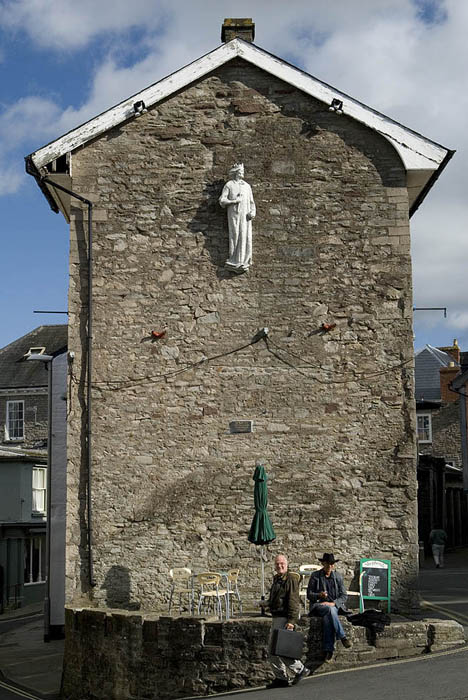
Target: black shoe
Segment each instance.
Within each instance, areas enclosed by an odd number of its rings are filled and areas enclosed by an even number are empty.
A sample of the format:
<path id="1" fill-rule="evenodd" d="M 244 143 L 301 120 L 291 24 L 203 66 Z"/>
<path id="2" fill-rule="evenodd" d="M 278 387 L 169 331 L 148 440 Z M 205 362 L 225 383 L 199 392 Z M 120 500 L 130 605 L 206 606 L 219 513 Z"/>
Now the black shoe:
<path id="1" fill-rule="evenodd" d="M 341 642 L 344 647 L 348 649 L 351 648 L 352 645 L 350 641 L 345 637 L 341 639 Z"/>
<path id="2" fill-rule="evenodd" d="M 275 678 L 271 683 L 266 686 L 267 689 L 278 688 L 282 688 L 289 687 L 289 681 L 285 679 L 283 679 Z"/>
<path id="3" fill-rule="evenodd" d="M 298 683 L 303 679 L 309 676 L 311 672 L 308 668 L 304 666 L 303 670 L 300 672 L 295 674 L 295 676 L 293 680 L 292 681 L 292 685 L 294 685 Z"/>
<path id="4" fill-rule="evenodd" d="M 333 652 L 331 651 L 325 651 L 324 654 L 323 659 L 325 663 L 329 663 L 332 662 L 333 658 Z"/>

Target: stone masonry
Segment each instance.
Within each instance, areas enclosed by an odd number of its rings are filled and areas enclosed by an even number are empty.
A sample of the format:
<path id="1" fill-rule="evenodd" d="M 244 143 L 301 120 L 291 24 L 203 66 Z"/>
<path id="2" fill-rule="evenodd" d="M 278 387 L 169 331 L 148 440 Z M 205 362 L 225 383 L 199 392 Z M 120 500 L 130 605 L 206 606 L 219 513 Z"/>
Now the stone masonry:
<path id="1" fill-rule="evenodd" d="M 66 616 L 66 641 L 62 696 L 68 700 L 101 699 L 129 700 L 135 698 L 152 698 L 160 700 L 199 696 L 261 686 L 270 681 L 272 677 L 267 648 L 271 620 L 267 618 L 241 619 L 223 623 L 197 618 L 175 618 L 148 616 L 116 610 L 100 611 L 90 609 L 76 610 L 68 609 Z M 345 650 L 338 644 L 332 666 L 322 663 L 320 619 L 301 618 L 300 628 L 305 638 L 303 662 L 315 673 L 360 666 L 367 663 L 404 658 L 442 650 L 464 644 L 464 628 L 455 621 L 429 619 L 413 621 L 395 617 L 383 633 L 377 635 L 370 630 L 344 622 L 347 635 L 353 642 L 352 650 Z"/>
<path id="2" fill-rule="evenodd" d="M 87 585 L 85 440 L 82 428 L 85 388 L 86 274 L 86 211 L 73 204 L 71 227 L 69 349 L 75 352 L 69 419 L 67 601 L 86 605 L 165 609 L 169 594 L 168 569 L 188 565 L 195 571 L 240 566 L 244 597 L 259 597 L 259 551 L 246 540 L 253 513 L 253 473 L 256 462 L 263 459 L 269 478 L 269 509 L 278 538 L 269 552 L 286 551 L 293 567 L 303 562 L 314 563 L 324 551 L 335 551 L 348 583 L 361 556 L 383 557 L 392 560 L 393 605 L 403 610 L 413 604 L 411 588 L 417 565 L 415 440 L 413 405 L 411 266 L 406 180 L 400 157 L 384 137 L 238 58 L 143 113 L 72 153 L 72 189 L 94 202 L 94 314 L 93 435 L 94 589 Z M 257 204 L 253 241 L 253 266 L 247 275 L 235 276 L 224 269 L 228 242 L 226 215 L 217 202 L 230 164 L 242 161 Z M 229 434 L 230 420 L 253 420 L 253 433 Z M 258 330 L 268 326 L 270 340 L 248 345 Z"/>

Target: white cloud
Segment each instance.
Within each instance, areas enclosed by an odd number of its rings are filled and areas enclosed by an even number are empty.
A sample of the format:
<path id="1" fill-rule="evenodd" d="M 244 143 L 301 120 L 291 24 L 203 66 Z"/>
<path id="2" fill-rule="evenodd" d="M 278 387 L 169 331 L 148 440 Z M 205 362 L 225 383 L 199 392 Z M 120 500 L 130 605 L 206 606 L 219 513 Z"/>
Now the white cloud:
<path id="1" fill-rule="evenodd" d="M 410 0 L 349 0 L 336 0 L 332 3 L 324 3 L 320 0 L 257 0 L 254 4 L 249 0 L 239 0 L 234 4 L 229 0 L 160 0 L 156 3 L 152 0 L 79 0 L 62 0 L 53 4 L 48 0 L 4 0 L 2 11 L 2 24 L 7 28 L 20 31 L 26 31 L 37 45 L 60 50 L 80 49 L 97 36 L 124 33 L 135 27 L 152 32 L 163 29 L 174 39 L 184 42 L 191 47 L 210 47 L 219 42 L 220 26 L 224 17 L 238 16 L 252 16 L 257 25 L 257 36 L 259 45 L 275 44 L 279 48 L 290 50 L 297 44 L 290 39 L 298 30 L 302 33 L 306 30 L 333 31 L 341 24 L 349 34 L 362 25 L 362 17 L 374 16 L 390 18 L 395 15 L 415 15 L 415 9 Z"/>
<path id="2" fill-rule="evenodd" d="M 418 291 L 417 300 L 418 305 L 433 306 L 448 306 L 452 313 L 457 313 L 463 309 L 466 303 L 466 294 L 467 276 L 466 271 L 468 256 L 468 237 L 466 233 L 467 209 L 465 203 L 449 198 L 443 200 L 435 199 L 431 203 L 430 196 L 424 205 L 425 211 L 415 215 L 415 220 L 412 226 L 413 258 L 414 256 L 413 270 L 415 285 Z M 460 288 L 465 288 L 465 293 L 460 295 Z"/>
<path id="3" fill-rule="evenodd" d="M 235 16 L 255 16 L 258 43 L 272 52 L 300 60 L 309 72 L 436 140 L 463 148 L 468 141 L 465 131 L 465 116 L 468 98 L 463 67 L 468 59 L 468 43 L 465 39 L 468 22 L 468 3 L 447 0 L 448 21 L 431 27 L 417 20 L 417 5 L 409 0 L 341 0 L 325 4 L 320 0 L 257 0 L 253 11 L 251 0 L 238 0 L 235 6 Z M 40 45 L 69 51 L 81 47 L 100 34 L 104 41 L 113 35 L 113 41 L 101 64 L 96 67 L 89 92 L 79 107 L 69 106 L 59 113 L 58 106 L 51 105 L 55 118 L 55 132 L 49 137 L 58 136 L 201 55 L 218 44 L 222 19 L 233 14 L 232 2 L 225 0 L 207 0 L 191 2 L 184 0 L 159 0 L 156 9 L 153 0 L 101 0 L 97 3 L 93 0 L 65 0 L 52 4 L 47 0 L 8 0 L 4 3 L 3 26 L 25 30 Z M 147 53 L 142 60 L 122 66 L 122 56 L 128 48 L 127 30 L 139 26 L 139 42 Z M 454 178 L 453 162 L 441 179 L 444 189 L 448 189 L 447 178 L 460 184 L 464 177 Z M 30 113 L 32 133 L 38 133 L 35 116 Z M 26 113 L 20 121 L 28 133 Z M 461 176 L 461 166 L 454 165 Z"/>
<path id="4" fill-rule="evenodd" d="M 17 193 L 23 182 L 23 173 L 19 166 L 12 165 L 5 162 L 4 163 L 0 155 L 0 196 Z"/>
<path id="5" fill-rule="evenodd" d="M 256 24 L 256 43 L 269 51 L 301 65 L 312 74 L 421 133 L 458 151 L 413 219 L 414 284 L 418 306 L 448 306 L 447 334 L 465 327 L 467 237 L 465 233 L 468 210 L 466 202 L 468 142 L 466 123 L 468 96 L 466 72 L 468 61 L 468 3 L 457 0 L 441 0 L 437 6 L 446 11 L 442 21 L 431 23 L 418 19 L 418 5 L 410 0 L 336 0 L 326 3 L 321 0 L 238 0 L 235 5 L 229 0 L 122 0 L 60 0 L 59 4 L 44 0 L 8 0 L 4 4 L 2 26 L 27 32 L 34 43 L 59 53 L 82 49 L 98 37 L 103 42 L 105 56 L 93 74 L 89 91 L 78 107 L 60 108 L 50 100 L 26 97 L 0 115 L 0 143 L 10 142 L 0 147 L 1 173 L 0 192 L 13 191 L 21 181 L 8 159 L 13 146 L 34 142 L 31 151 L 214 48 L 220 43 L 220 27 L 225 16 L 252 16 Z M 137 61 L 131 61 L 128 30 L 137 31 L 138 42 L 145 55 Z M 420 323 L 431 325 L 429 317 Z"/>
<path id="6" fill-rule="evenodd" d="M 47 141 L 53 137 L 55 128 L 54 121 L 60 115 L 60 110 L 52 101 L 36 97 L 27 97 L 19 100 L 5 109 L 0 114 L 0 195 L 13 194 L 19 189 L 25 180 L 23 161 L 19 156 L 17 149 L 28 143 Z"/>
<path id="7" fill-rule="evenodd" d="M 54 122 L 60 114 L 59 108 L 50 100 L 38 97 L 25 97 L 6 108 L 0 116 L 0 142 L 4 148 L 9 150 L 31 138 L 42 138 L 53 133 L 54 129 Z"/>
<path id="8" fill-rule="evenodd" d="M 157 3 L 147 0 L 95 0 L 61 0 L 54 2 L 47 0 L 6 0 L 2 9 L 2 24 L 7 29 L 26 31 L 38 46 L 62 50 L 82 48 L 91 40 L 101 34 L 127 32 L 131 27 L 146 26 L 156 26 L 163 18 L 162 11 L 158 10 Z"/>
<path id="9" fill-rule="evenodd" d="M 458 312 L 452 315 L 452 324 L 454 328 L 463 330 L 468 331 L 468 312 L 464 311 L 465 312 Z"/>
<path id="10" fill-rule="evenodd" d="M 457 336 L 462 349 L 468 349 L 467 275 L 468 243 L 466 228 L 468 209 L 464 202 L 450 196 L 444 197 L 430 195 L 420 211 L 416 214 L 412 229 L 413 255 L 413 274 L 416 306 L 424 308 L 431 307 L 446 307 L 448 315 L 445 319 L 441 311 L 432 311 L 417 312 L 415 317 L 416 327 L 420 335 L 425 333 L 425 341 L 437 346 L 447 344 Z"/>

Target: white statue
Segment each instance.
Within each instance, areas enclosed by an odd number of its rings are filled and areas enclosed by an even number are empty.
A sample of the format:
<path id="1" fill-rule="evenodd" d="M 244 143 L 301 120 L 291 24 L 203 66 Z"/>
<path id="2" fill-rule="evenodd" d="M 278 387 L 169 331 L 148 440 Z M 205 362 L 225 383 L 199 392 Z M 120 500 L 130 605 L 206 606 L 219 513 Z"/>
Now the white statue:
<path id="1" fill-rule="evenodd" d="M 250 185 L 243 180 L 244 172 L 244 167 L 241 162 L 233 165 L 229 172 L 231 178 L 226 182 L 218 202 L 223 208 L 227 208 L 227 212 L 229 232 L 229 257 L 225 264 L 227 268 L 239 274 L 246 272 L 252 263 L 252 220 L 256 214 L 256 209 Z"/>

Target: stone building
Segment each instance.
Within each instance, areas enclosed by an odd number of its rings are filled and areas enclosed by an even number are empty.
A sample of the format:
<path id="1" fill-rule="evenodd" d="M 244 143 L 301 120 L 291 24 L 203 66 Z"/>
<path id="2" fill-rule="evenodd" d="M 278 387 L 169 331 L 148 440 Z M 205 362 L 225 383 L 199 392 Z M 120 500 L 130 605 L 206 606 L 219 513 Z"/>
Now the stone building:
<path id="1" fill-rule="evenodd" d="M 0 350 L 0 420 L 4 427 L 0 450 L 0 613 L 9 607 L 20 607 L 49 598 L 50 625 L 63 629 L 64 619 L 65 484 L 66 478 L 66 427 L 67 333 L 67 325 L 47 325 L 38 327 Z M 49 412 L 49 365 L 53 366 L 51 415 L 52 455 L 48 451 L 49 428 L 48 422 Z M 27 359 L 33 354 L 53 358 L 50 362 L 32 362 Z M 47 514 L 52 517 L 53 533 L 47 546 Z M 48 478 L 49 456 L 53 466 L 54 482 L 51 489 Z M 46 583 L 48 565 L 51 572 L 49 587 Z M 50 558 L 46 556 L 50 548 Z"/>
<path id="2" fill-rule="evenodd" d="M 315 560 L 325 551 L 335 551 L 349 582 L 361 556 L 379 556 L 392 560 L 394 603 L 402 608 L 411 604 L 410 586 L 417 569 L 416 465 L 413 375 L 411 271 L 409 221 L 453 153 L 254 45 L 251 22 L 225 23 L 222 46 L 27 157 L 27 166 L 55 211 L 61 211 L 70 222 L 69 349 L 76 353 L 69 393 L 67 591 L 68 603 L 163 609 L 168 600 L 168 568 L 187 565 L 195 571 L 240 566 L 244 595 L 259 596 L 259 556 L 246 539 L 253 513 L 253 470 L 261 459 L 269 475 L 269 508 L 278 539 L 271 549 L 287 551 L 293 566 Z M 218 202 L 232 164 L 243 163 L 257 209 L 253 225 L 253 257 L 247 271 L 226 268 L 229 251 L 227 215 Z"/>
<path id="3" fill-rule="evenodd" d="M 464 375 L 466 353 L 461 352 L 455 339 L 453 345 L 438 348 L 428 345 L 415 355 L 415 389 L 418 441 L 418 525 L 420 541 L 424 542 L 426 554 L 430 554 L 429 535 L 432 528 L 438 523 L 448 532 L 448 546 L 465 546 L 468 542 L 468 506 L 466 470 L 466 397 L 464 397 L 463 382 L 458 384 L 461 391 L 453 390 L 455 382 Z"/>
<path id="4" fill-rule="evenodd" d="M 58 355 L 66 350 L 67 338 L 67 325 L 41 325 L 0 350 L 0 425 L 3 426 L 0 444 L 6 447 L 20 447 L 24 449 L 46 449 L 48 434 L 48 374 L 43 364 L 35 362 L 26 362 L 27 358 L 31 353 Z"/>
<path id="5" fill-rule="evenodd" d="M 461 351 L 455 339 L 453 346 L 438 348 L 428 345 L 415 355 L 415 391 L 417 418 L 418 442 L 418 450 L 420 454 L 431 455 L 435 457 L 443 457 L 446 463 L 459 468 L 462 464 L 461 447 L 460 420 L 460 398 L 458 394 L 450 390 L 451 381 L 457 376 L 460 371 Z"/>

